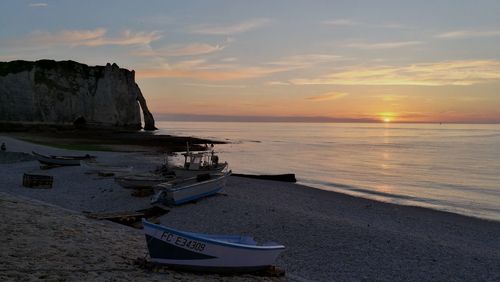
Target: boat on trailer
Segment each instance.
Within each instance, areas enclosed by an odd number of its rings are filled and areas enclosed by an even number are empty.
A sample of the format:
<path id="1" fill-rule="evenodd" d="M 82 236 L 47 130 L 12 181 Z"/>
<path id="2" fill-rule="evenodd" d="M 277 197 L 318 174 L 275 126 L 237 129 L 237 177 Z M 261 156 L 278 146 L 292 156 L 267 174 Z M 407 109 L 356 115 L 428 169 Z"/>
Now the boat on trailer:
<path id="1" fill-rule="evenodd" d="M 272 265 L 280 254 L 286 247 L 277 243 L 271 242 L 260 245 L 251 237 L 238 235 L 213 235 L 189 232 L 177 230 L 173 228 L 151 223 L 143 219 L 143 224 L 149 253 L 152 262 L 181 268 L 185 268 L 198 271 L 219 271 L 240 272 L 257 271 L 265 269 Z"/>
<path id="2" fill-rule="evenodd" d="M 216 194 L 225 187 L 227 178 L 231 175 L 231 171 L 227 172 L 214 174 L 200 174 L 194 177 L 183 179 L 176 179 L 156 185 L 152 188 L 159 191 L 152 197 L 151 204 L 162 203 L 160 204 L 174 205 L 178 205 L 212 195 Z"/>
<path id="3" fill-rule="evenodd" d="M 71 166 L 78 166 L 80 165 L 80 161 L 83 160 L 93 159 L 96 157 L 86 154 L 88 155 L 78 156 L 62 156 L 46 155 L 42 154 L 32 151 L 32 153 L 38 161 L 42 164 L 46 165 Z"/>

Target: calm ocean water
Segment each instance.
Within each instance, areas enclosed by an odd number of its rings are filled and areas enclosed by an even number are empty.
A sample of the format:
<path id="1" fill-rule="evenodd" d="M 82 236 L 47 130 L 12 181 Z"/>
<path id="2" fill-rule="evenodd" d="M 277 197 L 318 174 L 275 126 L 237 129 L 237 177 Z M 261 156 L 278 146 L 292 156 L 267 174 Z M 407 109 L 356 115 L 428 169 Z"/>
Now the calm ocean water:
<path id="1" fill-rule="evenodd" d="M 500 221 L 500 125 L 416 124 L 276 123 L 183 122 L 164 121 L 158 123 L 159 133 L 209 138 L 232 142 L 227 145 L 216 146 L 222 160 L 227 160 L 233 172 L 266 174 L 281 173 L 295 173 L 300 183 L 314 187 L 392 203 L 421 206 Z"/>

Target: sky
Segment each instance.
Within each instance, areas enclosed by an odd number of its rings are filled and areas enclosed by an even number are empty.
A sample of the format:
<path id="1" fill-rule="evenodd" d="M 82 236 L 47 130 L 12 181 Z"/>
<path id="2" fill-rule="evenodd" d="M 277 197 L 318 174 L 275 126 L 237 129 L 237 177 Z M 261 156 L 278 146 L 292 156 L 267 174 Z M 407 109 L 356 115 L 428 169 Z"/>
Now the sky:
<path id="1" fill-rule="evenodd" d="M 91 65 L 104 65 L 109 62 L 136 71 L 136 79 L 153 113 L 159 117 L 178 119 L 332 121 L 447 122 L 500 123 L 500 1 L 466 1 L 456 0 L 426 1 L 340 1 L 334 0 L 216 1 L 69 1 L 42 1 L 2 0 L 0 4 L 0 61 L 49 59 L 77 61 Z"/>

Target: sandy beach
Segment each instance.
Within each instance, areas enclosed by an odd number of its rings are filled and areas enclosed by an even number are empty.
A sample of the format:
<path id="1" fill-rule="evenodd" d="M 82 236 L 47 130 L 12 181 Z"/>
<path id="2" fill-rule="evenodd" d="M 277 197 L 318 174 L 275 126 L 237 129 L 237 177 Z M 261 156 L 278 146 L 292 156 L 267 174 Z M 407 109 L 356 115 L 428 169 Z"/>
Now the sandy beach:
<path id="1" fill-rule="evenodd" d="M 0 209 L 4 219 L 0 224 L 2 242 L 0 246 L 0 280 L 116 280 L 120 281 L 161 280 L 264 280 L 268 279 L 302 281 L 500 281 L 500 222 L 490 221 L 422 208 L 389 204 L 316 189 L 296 184 L 231 177 L 222 193 L 193 203 L 171 208 L 170 212 L 160 218 L 161 223 L 178 229 L 196 232 L 254 235 L 259 242 L 272 241 L 284 244 L 287 248 L 277 260 L 277 265 L 287 271 L 284 278 L 266 278 L 250 275 L 233 276 L 203 275 L 170 271 L 162 273 L 147 272 L 133 264 L 133 260 L 147 253 L 142 231 L 111 222 L 88 219 L 81 215 L 83 211 L 97 212 L 133 210 L 149 207 L 149 198 L 131 197 L 129 191 L 118 186 L 113 179 L 85 173 L 83 167 L 64 167 L 41 171 L 37 161 L 25 161 L 13 163 L 0 163 Z M 163 156 L 154 153 L 94 152 L 71 152 L 72 154 L 91 153 L 101 162 L 112 164 L 129 164 L 139 171 L 148 171 L 161 162 Z M 68 151 L 33 144 L 0 135 L 0 141 L 6 142 L 9 151 L 29 153 L 33 150 L 43 153 L 60 154 Z M 30 189 L 22 186 L 22 175 L 26 172 L 54 175 L 53 189 Z"/>

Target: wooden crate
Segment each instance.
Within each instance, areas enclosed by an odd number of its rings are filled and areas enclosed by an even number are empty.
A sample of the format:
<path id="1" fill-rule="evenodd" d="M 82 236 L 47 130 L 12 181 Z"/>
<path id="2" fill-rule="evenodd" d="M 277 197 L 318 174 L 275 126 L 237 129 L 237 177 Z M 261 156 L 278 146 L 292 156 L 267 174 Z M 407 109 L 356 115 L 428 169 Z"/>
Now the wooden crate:
<path id="1" fill-rule="evenodd" d="M 23 186 L 33 188 L 52 188 L 53 180 L 53 176 L 44 175 L 40 175 L 30 174 L 24 173 L 23 178 Z"/>

